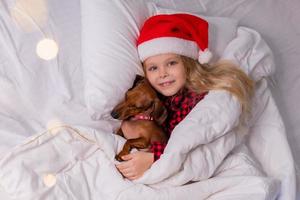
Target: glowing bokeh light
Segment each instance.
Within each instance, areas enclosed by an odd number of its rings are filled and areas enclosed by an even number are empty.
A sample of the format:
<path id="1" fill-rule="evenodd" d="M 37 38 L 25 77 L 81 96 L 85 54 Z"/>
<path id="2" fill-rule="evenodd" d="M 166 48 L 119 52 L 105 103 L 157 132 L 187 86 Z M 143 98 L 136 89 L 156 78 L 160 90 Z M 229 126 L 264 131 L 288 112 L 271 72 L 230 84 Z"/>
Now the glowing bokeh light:
<path id="1" fill-rule="evenodd" d="M 38 42 L 37 46 L 36 47 L 36 52 L 39 57 L 45 60 L 50 60 L 56 57 L 58 53 L 59 48 L 58 47 L 57 43 L 53 40 L 51 39 L 47 39 L 47 38 Z"/>
<path id="2" fill-rule="evenodd" d="M 46 174 L 43 176 L 43 180 L 44 184 L 48 187 L 51 187 L 55 185 L 57 180 L 55 175 L 53 174 Z"/>
<path id="3" fill-rule="evenodd" d="M 39 30 L 47 24 L 48 16 L 48 9 L 47 4 L 45 0 L 16 0 L 14 5 L 10 8 L 10 13 L 12 18 L 21 29 L 26 32 L 31 32 Z"/>

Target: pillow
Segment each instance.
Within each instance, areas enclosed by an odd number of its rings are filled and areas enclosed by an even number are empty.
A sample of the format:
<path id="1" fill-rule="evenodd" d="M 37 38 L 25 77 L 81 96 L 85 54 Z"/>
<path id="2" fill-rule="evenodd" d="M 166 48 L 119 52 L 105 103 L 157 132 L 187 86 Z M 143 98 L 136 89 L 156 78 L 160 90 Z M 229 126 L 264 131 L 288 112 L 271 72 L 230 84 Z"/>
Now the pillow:
<path id="1" fill-rule="evenodd" d="M 170 0 L 166 1 L 158 0 L 152 0 L 153 3 L 150 2 L 150 4 L 156 3 L 154 4 L 158 6 L 159 7 L 166 8 L 176 10 L 180 10 L 181 12 L 200 13 L 206 13 L 207 9 L 205 4 L 203 4 L 202 0 L 190 0 L 186 1 L 180 0 Z"/>
<path id="2" fill-rule="evenodd" d="M 143 73 L 138 57 L 135 43 L 139 32 L 140 27 L 146 19 L 150 16 L 147 5 L 144 1 L 128 0 L 124 1 L 114 0 L 109 1 L 105 0 L 100 1 L 92 0 L 87 1 L 81 0 L 82 24 L 82 65 L 84 73 L 85 85 L 85 102 L 90 114 L 94 120 L 99 119 L 105 114 L 108 114 L 123 96 L 126 90 L 132 85 L 135 75 Z"/>
<path id="3" fill-rule="evenodd" d="M 110 118 L 109 114 L 112 109 L 123 97 L 128 88 L 132 85 L 135 75 L 143 73 L 137 53 L 136 46 L 136 39 L 139 33 L 140 28 L 145 20 L 152 15 L 160 13 L 174 13 L 178 11 L 161 8 L 150 2 L 130 0 L 118 1 L 119 0 L 105 1 L 98 1 L 92 0 L 90 1 L 81 1 L 82 17 L 82 65 L 84 73 L 85 87 L 85 102 L 91 116 L 95 121 L 101 118 Z M 226 45 L 231 39 L 235 37 L 237 22 L 233 19 L 217 17 L 204 17 L 210 24 L 210 48 L 214 54 L 214 59 L 217 59 L 224 49 Z"/>

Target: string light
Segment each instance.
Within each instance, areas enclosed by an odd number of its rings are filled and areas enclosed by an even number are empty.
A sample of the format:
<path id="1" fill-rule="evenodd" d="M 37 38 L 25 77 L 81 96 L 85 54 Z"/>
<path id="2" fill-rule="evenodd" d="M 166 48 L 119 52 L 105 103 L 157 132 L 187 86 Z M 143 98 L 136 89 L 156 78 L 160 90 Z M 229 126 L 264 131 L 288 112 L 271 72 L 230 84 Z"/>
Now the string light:
<path id="1" fill-rule="evenodd" d="M 59 133 L 59 131 L 63 130 L 64 129 L 63 127 L 65 124 L 58 119 L 54 119 L 50 120 L 47 124 L 47 128 L 49 132 L 53 135 L 55 135 Z"/>

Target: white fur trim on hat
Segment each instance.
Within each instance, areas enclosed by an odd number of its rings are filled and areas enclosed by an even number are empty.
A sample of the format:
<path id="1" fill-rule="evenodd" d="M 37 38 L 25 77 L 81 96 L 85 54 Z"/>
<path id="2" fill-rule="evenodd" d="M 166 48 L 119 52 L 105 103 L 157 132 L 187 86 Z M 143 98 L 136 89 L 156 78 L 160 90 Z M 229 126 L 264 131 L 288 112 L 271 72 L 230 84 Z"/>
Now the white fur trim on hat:
<path id="1" fill-rule="evenodd" d="M 141 43 L 138 47 L 138 53 L 141 61 L 143 62 L 148 58 L 152 56 L 167 53 L 173 53 L 193 58 L 194 59 L 198 59 L 199 55 L 199 50 L 198 46 L 196 42 L 179 38 L 171 37 L 159 37 L 161 38 L 157 38 Z"/>
<path id="2" fill-rule="evenodd" d="M 199 54 L 198 60 L 200 64 L 204 64 L 207 63 L 212 59 L 213 55 L 210 50 L 206 48 L 204 51 L 201 51 L 200 49 Z"/>

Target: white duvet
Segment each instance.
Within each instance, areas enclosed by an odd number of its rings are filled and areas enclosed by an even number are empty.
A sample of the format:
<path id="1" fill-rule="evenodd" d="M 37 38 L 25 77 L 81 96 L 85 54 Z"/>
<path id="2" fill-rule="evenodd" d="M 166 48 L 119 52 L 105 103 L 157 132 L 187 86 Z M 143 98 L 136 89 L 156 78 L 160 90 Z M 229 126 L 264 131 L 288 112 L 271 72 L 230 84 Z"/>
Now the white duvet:
<path id="1" fill-rule="evenodd" d="M 263 78 L 273 72 L 273 63 L 270 51 L 257 33 L 249 29 L 241 27 L 235 40 L 230 41 L 222 57 L 239 62 L 255 80 L 259 81 L 257 85 L 257 92 L 253 101 L 254 111 L 251 119 L 245 127 L 238 126 L 238 117 L 240 113 L 240 107 L 235 98 L 223 91 L 213 91 L 208 94 L 175 129 L 162 157 L 139 179 L 133 182 L 124 179 L 114 166 L 116 162 L 113 157 L 122 147 L 124 139 L 108 132 L 109 122 L 98 122 L 103 128 L 98 130 L 83 126 L 76 126 L 62 122 L 53 123 L 49 125 L 49 130 L 26 139 L 23 143 L 5 152 L 0 160 L 0 184 L 5 192 L 13 199 L 101 199 L 109 200 L 114 199 L 186 199 L 274 199 L 280 194 L 280 180 L 275 176 L 267 176 L 258 161 L 255 160 L 246 146 L 244 136 L 253 130 L 258 122 L 262 124 L 267 119 L 278 126 L 273 129 L 283 135 L 283 126 L 267 87 L 266 82 Z M 270 131 L 267 126 L 260 126 L 261 131 Z M 250 134 L 247 142 L 253 143 Z M 267 115 L 266 119 L 260 119 L 262 115 Z M 259 144 L 264 141 L 254 141 Z"/>
<path id="2" fill-rule="evenodd" d="M 133 182 L 124 179 L 116 169 L 114 156 L 122 146 L 124 139 L 111 134 L 116 122 L 104 120 L 91 120 L 84 97 L 84 89 L 94 92 L 95 88 L 84 88 L 86 82 L 80 58 L 82 48 L 80 18 L 80 1 L 62 1 L 58 0 L 40 1 L 37 5 L 47 2 L 48 10 L 43 10 L 49 18 L 46 24 L 40 25 L 31 14 L 40 14 L 20 12 L 29 1 L 18 4 L 19 20 L 25 18 L 38 30 L 24 33 L 14 26 L 15 21 L 10 15 L 10 10 L 17 1 L 0 1 L 0 109 L 0 199 L 8 200 L 15 199 L 21 200 L 62 199 L 106 199 L 211 199 L 265 199 L 290 200 L 295 199 L 295 174 L 293 161 L 281 118 L 268 87 L 266 79 L 274 72 L 273 58 L 269 48 L 255 31 L 242 27 L 238 28 L 238 35 L 226 47 L 221 57 L 235 61 L 257 82 L 255 98 L 253 100 L 253 114 L 246 127 L 237 127 L 237 119 L 240 109 L 235 99 L 225 92 L 210 92 L 204 100 L 200 102 L 181 124 L 176 127 L 163 156 L 139 179 Z M 35 48 L 36 42 L 45 37 L 50 37 L 59 43 L 59 55 L 56 60 L 44 61 L 36 57 Z M 187 1 L 183 4 L 175 0 L 170 1 L 161 1 L 162 5 L 196 11 L 200 9 L 205 1 L 193 0 Z M 120 1 L 116 0 L 130 22 L 136 24 L 134 17 L 143 18 L 145 14 L 141 11 L 135 15 L 127 14 L 133 1 L 128 0 Z M 110 12 L 102 6 L 115 10 L 109 0 L 91 2 L 89 9 L 101 7 L 100 12 Z M 127 42 L 130 37 L 121 39 Z M 214 120 L 216 114 L 220 120 Z M 29 6 L 29 11 L 36 6 Z M 96 24 L 90 23 L 91 29 Z M 128 52 L 123 52 L 125 58 Z"/>

